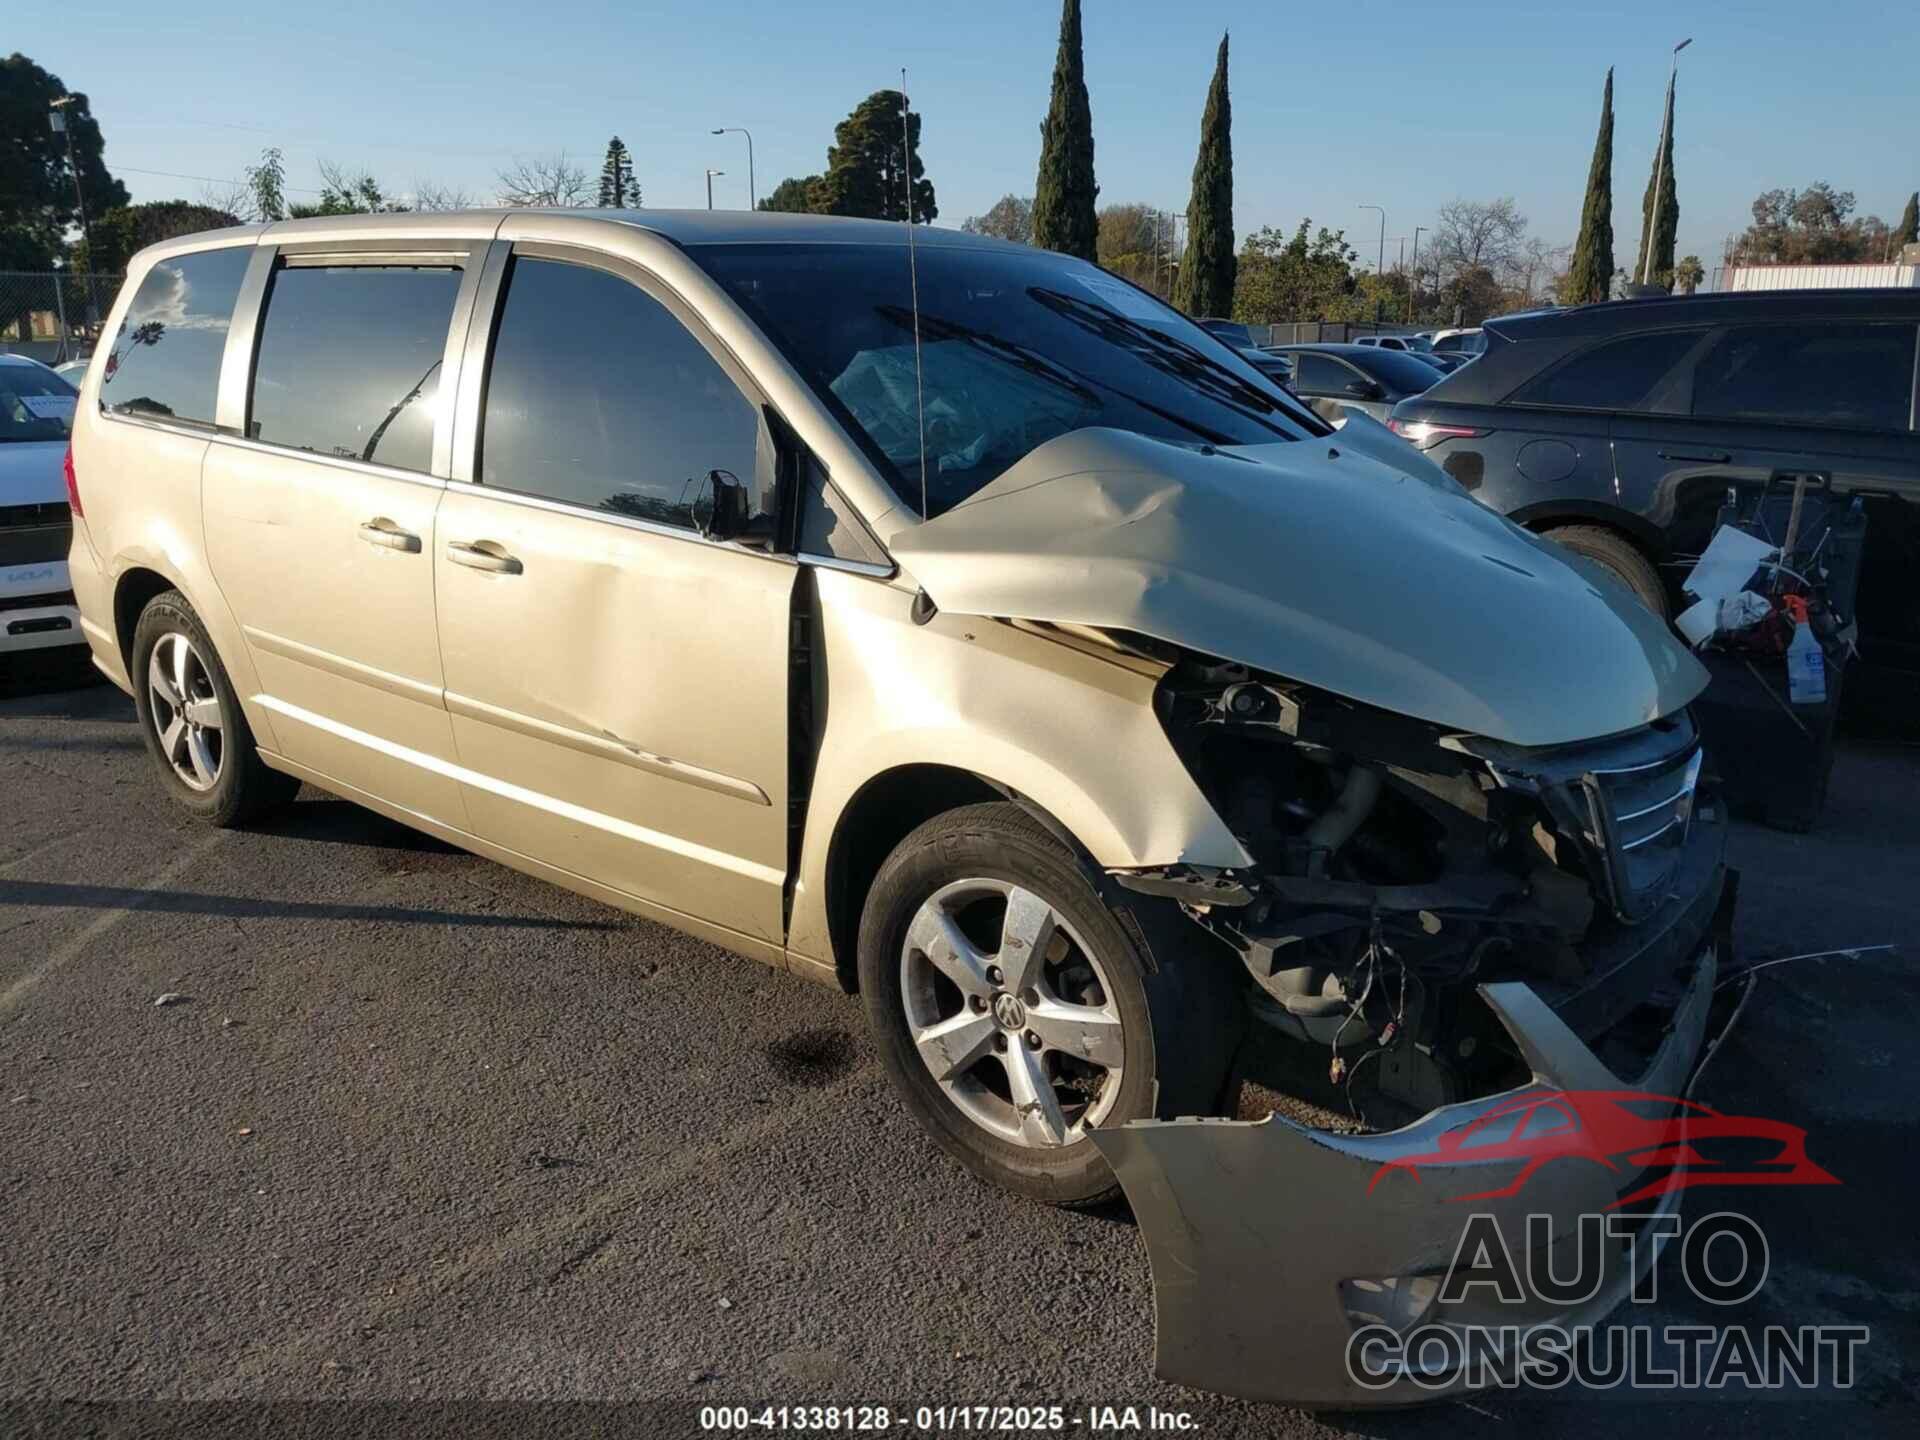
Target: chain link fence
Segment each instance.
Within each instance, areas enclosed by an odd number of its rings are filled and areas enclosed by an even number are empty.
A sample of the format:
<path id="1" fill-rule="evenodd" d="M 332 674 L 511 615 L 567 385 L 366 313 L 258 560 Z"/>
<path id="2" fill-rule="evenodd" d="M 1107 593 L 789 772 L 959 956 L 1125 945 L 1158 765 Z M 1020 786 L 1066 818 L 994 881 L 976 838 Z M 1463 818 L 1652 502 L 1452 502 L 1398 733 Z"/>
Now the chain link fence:
<path id="1" fill-rule="evenodd" d="M 90 355 L 125 276 L 119 275 L 55 272 L 0 271 L 0 351 L 22 354 L 51 365 Z"/>

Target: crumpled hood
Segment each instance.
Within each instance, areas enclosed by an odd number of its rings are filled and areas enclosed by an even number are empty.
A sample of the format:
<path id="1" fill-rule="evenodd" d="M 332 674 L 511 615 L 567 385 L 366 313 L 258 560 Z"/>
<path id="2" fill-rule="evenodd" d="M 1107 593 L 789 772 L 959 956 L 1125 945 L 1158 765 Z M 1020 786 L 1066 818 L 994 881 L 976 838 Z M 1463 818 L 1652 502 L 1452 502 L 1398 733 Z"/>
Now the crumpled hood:
<path id="1" fill-rule="evenodd" d="M 1049 440 L 958 507 L 890 537 L 895 556 L 943 611 L 1134 631 L 1440 725 L 1523 746 L 1560 744 L 1629 730 L 1683 707 L 1705 687 L 1706 671 L 1622 585 L 1476 503 L 1410 450 L 1403 467 L 1369 456 L 1371 433 L 1208 453 L 1112 429 L 1091 428 Z"/>

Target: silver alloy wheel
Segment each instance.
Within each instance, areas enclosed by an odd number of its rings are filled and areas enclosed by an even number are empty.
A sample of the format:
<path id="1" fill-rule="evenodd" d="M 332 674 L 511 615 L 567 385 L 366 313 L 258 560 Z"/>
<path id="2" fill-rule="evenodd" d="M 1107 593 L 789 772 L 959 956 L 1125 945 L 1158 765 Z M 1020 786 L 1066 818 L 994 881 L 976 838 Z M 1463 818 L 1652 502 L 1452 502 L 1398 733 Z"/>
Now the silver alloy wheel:
<path id="1" fill-rule="evenodd" d="M 209 669 L 186 634 L 173 630 L 160 637 L 151 650 L 148 674 L 150 721 L 164 757 L 178 778 L 191 789 L 202 792 L 212 789 L 219 779 L 224 756 L 223 716 Z"/>
<path id="2" fill-rule="evenodd" d="M 1080 1141 L 1112 1108 L 1121 1088 L 1125 1039 L 1114 991 L 1098 959 L 1062 915 L 1040 895 L 1003 880 L 972 878 L 949 883 L 930 896 L 915 915 L 901 950 L 901 990 L 910 1034 L 920 1058 L 952 1102 L 973 1122 L 1005 1140 L 1027 1147 L 1058 1147 Z M 971 920 L 976 935 L 999 907 L 997 949 L 989 950 L 968 936 L 960 917 L 977 906 L 982 916 Z"/>

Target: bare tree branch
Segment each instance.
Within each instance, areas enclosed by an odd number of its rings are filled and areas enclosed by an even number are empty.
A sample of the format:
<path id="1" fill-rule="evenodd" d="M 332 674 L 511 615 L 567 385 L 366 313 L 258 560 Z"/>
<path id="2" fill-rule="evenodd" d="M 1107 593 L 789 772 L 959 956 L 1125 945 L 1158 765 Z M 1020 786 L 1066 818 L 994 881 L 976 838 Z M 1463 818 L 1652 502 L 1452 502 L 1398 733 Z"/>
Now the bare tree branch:
<path id="1" fill-rule="evenodd" d="M 1455 279 L 1468 272 L 1483 270 L 1494 275 L 1512 271 L 1529 223 L 1510 196 L 1487 202 L 1458 199 L 1440 208 L 1433 257 L 1442 272 Z"/>
<path id="2" fill-rule="evenodd" d="M 504 205 L 573 208 L 587 205 L 594 194 L 585 171 L 570 161 L 563 150 L 550 157 L 516 158 L 511 166 L 498 172 L 499 202 Z"/>
<path id="3" fill-rule="evenodd" d="M 470 208 L 474 203 L 470 193 L 463 188 L 426 180 L 416 180 L 413 187 L 413 207 L 419 211 L 443 211 Z"/>

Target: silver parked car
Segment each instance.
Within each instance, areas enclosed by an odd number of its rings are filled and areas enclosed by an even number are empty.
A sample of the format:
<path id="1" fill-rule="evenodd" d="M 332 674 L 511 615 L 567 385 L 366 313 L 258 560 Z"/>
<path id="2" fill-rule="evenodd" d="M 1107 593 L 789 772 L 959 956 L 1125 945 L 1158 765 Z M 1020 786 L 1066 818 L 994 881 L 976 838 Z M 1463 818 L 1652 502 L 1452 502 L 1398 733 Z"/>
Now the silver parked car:
<path id="1" fill-rule="evenodd" d="M 1234 351 L 1145 293 L 1079 260 L 958 233 L 804 215 L 513 210 L 299 220 L 175 239 L 135 257 L 74 423 L 72 584 L 97 666 L 133 696 L 158 783 L 187 813 L 227 826 L 264 814 L 307 781 L 463 847 L 860 998 L 899 1096 L 939 1148 L 983 1178 L 1040 1200 L 1086 1204 L 1128 1189 L 1162 1281 L 1161 1372 L 1197 1384 L 1317 1404 L 1429 1399 L 1424 1377 L 1360 1395 L 1343 1368 L 1351 1278 L 1418 1276 L 1483 1166 L 1428 1166 L 1418 1193 L 1366 1177 L 1546 1083 L 1682 1086 L 1700 1051 L 1731 898 L 1719 818 L 1695 801 L 1702 754 L 1687 711 L 1705 672 L 1622 587 L 1475 503 L 1415 450 L 1363 420 L 1335 433 Z M 1602 1293 L 1530 1323 L 1590 1316 L 1622 1297 L 1633 1265 L 1616 1255 Z M 1265 1086 L 1301 1102 L 1261 1123 L 1216 1122 Z M 1585 1182 L 1531 1199 L 1561 1214 L 1595 1201 Z M 1528 1242 L 1521 1205 L 1491 1204 L 1516 1255 Z"/>

